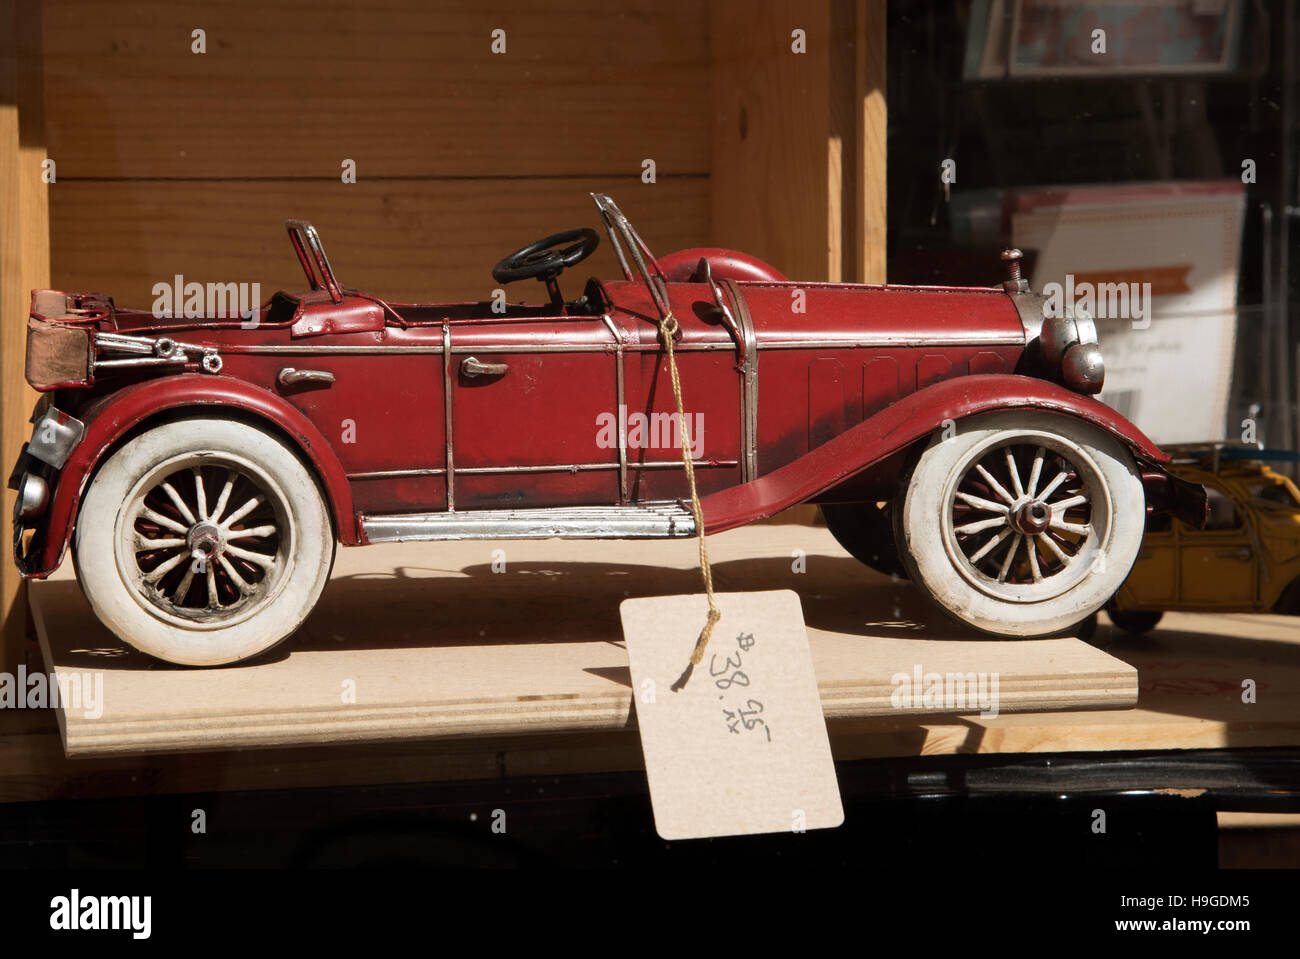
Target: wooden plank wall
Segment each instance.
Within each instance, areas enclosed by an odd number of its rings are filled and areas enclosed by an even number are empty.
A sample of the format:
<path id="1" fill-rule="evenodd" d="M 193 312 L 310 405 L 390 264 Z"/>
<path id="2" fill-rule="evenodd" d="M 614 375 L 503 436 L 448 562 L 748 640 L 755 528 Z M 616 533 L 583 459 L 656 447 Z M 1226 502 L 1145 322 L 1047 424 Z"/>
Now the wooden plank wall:
<path id="1" fill-rule="evenodd" d="M 26 421 L 36 394 L 24 382 L 25 328 L 30 289 L 49 284 L 48 186 L 43 182 L 41 166 L 46 153 L 42 140 L 41 8 L 38 4 L 12 0 L 0 0 L 0 461 L 5 479 L 31 429 Z M 6 529 L 5 555 L 0 557 L 0 668 L 9 669 L 27 659 L 28 618 L 22 582 L 8 554 L 8 524 L 13 506 L 14 492 L 3 490 L 1 515 Z"/>
<path id="2" fill-rule="evenodd" d="M 56 287 L 110 291 L 121 305 L 149 306 L 152 285 L 180 273 L 193 280 L 261 282 L 264 292 L 303 285 L 281 223 L 292 216 L 315 222 L 341 281 L 397 300 L 487 298 L 494 286 L 489 269 L 511 250 L 556 230 L 597 223 L 587 191 L 606 190 L 616 198 L 656 250 L 701 244 L 709 240 L 709 117 L 708 22 L 696 4 L 632 0 L 568 0 L 563 9 L 517 0 L 502 2 L 391 0 L 384 2 L 230 0 L 219 5 L 157 0 L 110 5 L 86 0 L 47 0 L 45 16 L 47 131 L 60 180 L 51 194 L 52 268 Z M 590 272 L 609 274 L 618 268 L 604 248 L 590 262 Z M 511 299 L 540 299 L 541 287 L 529 281 L 508 290 Z M 206 30 L 206 54 L 192 53 L 194 29 Z M 342 183 L 342 163 L 356 161 L 357 183 Z M 645 159 L 655 160 L 656 183 L 641 182 Z M 505 54 L 491 52 L 495 29 L 505 30 Z"/>
<path id="3" fill-rule="evenodd" d="M 304 285 L 281 225 L 290 216 L 314 221 L 342 281 L 398 301 L 480 299 L 491 295 L 490 267 L 511 250 L 555 230 L 597 223 L 587 191 L 610 191 L 657 252 L 712 243 L 756 252 L 798 279 L 884 279 L 884 0 L 568 0 L 562 9 L 521 0 L 223 0 L 136 0 L 129 4 L 76 0 L 0 0 L 0 34 L 16 23 L 0 55 L 0 170 L 26 169 L 22 177 L 0 176 L 2 467 L 7 470 L 27 433 L 31 394 L 21 380 L 22 338 L 29 288 L 110 292 L 121 305 L 149 308 L 154 284 L 180 274 L 200 282 L 258 282 L 264 293 Z M 0 665 L 14 662 L 25 621 L 16 577 L 7 558 L 0 565 L 0 612 L 8 624 Z M 604 245 L 580 273 L 615 275 L 617 265 Z M 55 161 L 57 181 L 46 188 L 32 173 L 46 155 Z M 509 289 L 510 299 L 541 299 L 541 288 L 527 281 Z M 807 54 L 790 50 L 794 28 L 806 30 Z M 505 54 L 492 53 L 493 30 L 505 30 Z M 356 183 L 342 182 L 343 161 L 356 161 Z M 194 53 L 194 30 L 204 30 L 206 53 Z M 655 162 L 655 183 L 641 179 L 645 160 Z"/>
<path id="4" fill-rule="evenodd" d="M 712 124 L 713 174 L 710 196 L 713 238 L 718 244 L 746 250 L 776 265 L 792 279 L 814 281 L 885 282 L 885 0 L 716 0 L 711 4 Z"/>
<path id="5" fill-rule="evenodd" d="M 715 243 L 753 253 L 778 267 L 794 281 L 885 282 L 886 223 L 885 0 L 714 0 L 711 5 L 712 131 L 711 231 Z M 817 507 L 800 505 L 783 512 L 781 522 L 819 523 Z"/>

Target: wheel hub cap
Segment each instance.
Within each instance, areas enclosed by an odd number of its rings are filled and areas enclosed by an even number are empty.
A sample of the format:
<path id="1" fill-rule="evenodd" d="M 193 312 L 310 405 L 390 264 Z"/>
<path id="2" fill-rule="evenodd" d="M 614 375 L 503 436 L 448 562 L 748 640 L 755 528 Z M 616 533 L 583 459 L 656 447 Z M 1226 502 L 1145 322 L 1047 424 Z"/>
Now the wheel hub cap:
<path id="1" fill-rule="evenodd" d="M 215 525 L 207 522 L 201 522 L 192 527 L 187 535 L 187 545 L 194 559 L 212 562 L 218 559 L 222 552 L 223 542 L 220 531 Z"/>
<path id="2" fill-rule="evenodd" d="M 1029 536 L 1034 536 L 1045 531 L 1049 528 L 1051 520 L 1051 509 L 1046 504 L 1039 500 L 1031 500 L 1023 503 L 1009 513 L 1009 521 L 1012 528 L 1018 533 Z"/>

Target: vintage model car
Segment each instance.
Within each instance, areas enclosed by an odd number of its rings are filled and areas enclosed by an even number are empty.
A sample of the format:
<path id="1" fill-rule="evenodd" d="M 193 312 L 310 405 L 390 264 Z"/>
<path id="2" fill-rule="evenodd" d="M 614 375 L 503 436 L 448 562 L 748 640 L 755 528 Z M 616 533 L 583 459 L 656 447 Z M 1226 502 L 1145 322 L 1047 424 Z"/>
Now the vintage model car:
<path id="1" fill-rule="evenodd" d="M 27 379 L 45 395 L 33 412 L 34 432 L 13 473 L 15 558 L 25 577 L 43 577 L 59 566 L 69 542 L 81 586 L 98 617 L 125 642 L 174 664 L 215 665 L 254 657 L 289 636 L 311 611 L 329 577 L 336 545 L 490 538 L 695 536 L 680 446 L 690 442 L 707 533 L 731 529 L 803 502 L 843 504 L 836 527 L 851 540 L 854 514 L 884 500 L 910 580 L 953 616 L 991 634 L 1048 635 L 1085 618 L 1116 592 L 1138 554 L 1147 510 L 1171 509 L 1195 522 L 1204 493 L 1167 475 L 1164 454 L 1127 420 L 1094 399 L 1104 372 L 1093 326 L 1086 317 L 1046 316 L 1009 250 L 1010 280 L 989 288 L 934 288 L 792 282 L 754 257 L 719 249 L 687 249 L 656 259 L 610 197 L 593 195 L 624 276 L 590 281 L 574 300 L 563 296 L 558 279 L 597 248 L 598 233 L 584 228 L 546 237 L 515 252 L 492 270 L 498 284 L 537 277 L 550 295 L 547 303 L 397 304 L 339 285 L 314 228 L 291 220 L 287 229 L 311 289 L 277 293 L 254 311 L 192 318 L 119 308 L 106 295 L 34 291 L 27 343 Z M 670 310 L 680 328 L 674 342 L 687 414 L 678 418 L 660 324 Z"/>
<path id="2" fill-rule="evenodd" d="M 1266 458 L 1295 459 L 1295 454 L 1229 446 L 1173 463 L 1169 469 L 1185 480 L 1202 485 L 1208 493 L 1208 521 L 1200 530 L 1167 515 L 1151 517 L 1138 558 L 1119 592 L 1105 607 L 1110 619 L 1123 630 L 1140 633 L 1154 628 L 1166 610 L 1300 614 L 1300 491 L 1292 481 L 1261 462 Z"/>

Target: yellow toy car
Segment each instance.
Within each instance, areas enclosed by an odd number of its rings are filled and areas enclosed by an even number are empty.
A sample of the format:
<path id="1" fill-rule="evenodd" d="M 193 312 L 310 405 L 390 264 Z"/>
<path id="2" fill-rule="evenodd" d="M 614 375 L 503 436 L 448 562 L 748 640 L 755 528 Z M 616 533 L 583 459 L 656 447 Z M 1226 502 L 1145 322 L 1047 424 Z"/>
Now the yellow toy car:
<path id="1" fill-rule="evenodd" d="M 1129 632 L 1144 632 L 1154 627 L 1166 610 L 1300 614 L 1300 491 L 1292 481 L 1263 464 L 1262 459 L 1300 459 L 1295 453 L 1269 453 L 1256 448 L 1218 448 L 1193 461 L 1173 463 L 1169 471 L 1184 480 L 1203 485 L 1208 495 L 1208 518 L 1204 529 L 1194 529 L 1166 514 L 1149 514 L 1142 548 L 1129 576 L 1105 608 L 1113 623 Z"/>

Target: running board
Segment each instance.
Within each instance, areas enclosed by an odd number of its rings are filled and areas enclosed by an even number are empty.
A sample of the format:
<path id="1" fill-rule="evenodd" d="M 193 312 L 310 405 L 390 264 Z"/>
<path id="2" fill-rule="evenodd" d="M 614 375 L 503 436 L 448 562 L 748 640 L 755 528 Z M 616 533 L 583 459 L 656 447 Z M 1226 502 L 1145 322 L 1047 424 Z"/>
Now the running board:
<path id="1" fill-rule="evenodd" d="M 579 507 L 513 510 L 484 510 L 415 514 L 368 515 L 360 518 L 364 540 L 369 543 L 415 541 L 570 538 L 581 539 L 632 539 L 689 537 L 695 535 L 695 521 L 689 510 L 675 502 L 633 507 Z"/>

